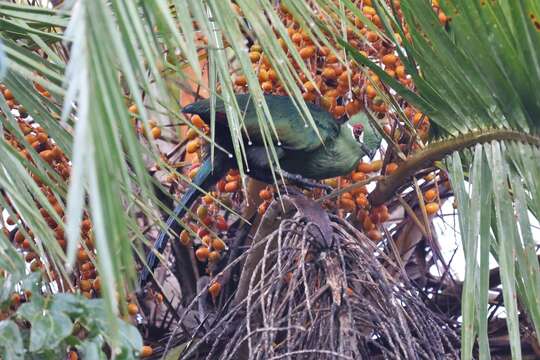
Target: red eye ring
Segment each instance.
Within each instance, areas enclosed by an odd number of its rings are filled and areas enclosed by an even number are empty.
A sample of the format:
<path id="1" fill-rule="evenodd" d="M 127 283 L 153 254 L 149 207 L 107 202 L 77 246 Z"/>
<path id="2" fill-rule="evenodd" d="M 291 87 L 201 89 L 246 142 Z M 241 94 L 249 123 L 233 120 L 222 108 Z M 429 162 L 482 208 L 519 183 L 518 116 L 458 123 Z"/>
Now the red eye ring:
<path id="1" fill-rule="evenodd" d="M 361 124 L 354 124 L 353 126 L 352 124 L 353 133 L 355 137 L 357 137 L 361 135 L 364 129 L 364 126 Z"/>

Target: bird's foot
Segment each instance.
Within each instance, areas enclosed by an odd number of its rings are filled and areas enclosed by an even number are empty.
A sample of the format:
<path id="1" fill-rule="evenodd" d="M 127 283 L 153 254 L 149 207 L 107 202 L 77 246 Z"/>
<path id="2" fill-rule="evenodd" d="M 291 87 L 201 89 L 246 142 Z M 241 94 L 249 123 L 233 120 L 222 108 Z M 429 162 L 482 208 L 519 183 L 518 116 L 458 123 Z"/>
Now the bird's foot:
<path id="1" fill-rule="evenodd" d="M 293 184 L 298 186 L 304 189 L 310 190 L 317 189 L 321 189 L 329 193 L 334 189 L 332 187 L 318 182 L 310 179 L 308 179 L 296 174 L 291 174 L 283 171 L 283 177 L 287 180 Z"/>

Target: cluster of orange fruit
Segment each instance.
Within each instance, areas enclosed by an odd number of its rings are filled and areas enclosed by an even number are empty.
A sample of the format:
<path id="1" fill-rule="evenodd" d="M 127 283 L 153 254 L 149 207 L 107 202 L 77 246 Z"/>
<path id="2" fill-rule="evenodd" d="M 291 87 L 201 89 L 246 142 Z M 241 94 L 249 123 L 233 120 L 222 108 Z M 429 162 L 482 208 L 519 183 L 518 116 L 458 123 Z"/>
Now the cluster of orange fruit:
<path id="1" fill-rule="evenodd" d="M 0 85 L 4 95 L 12 102 L 13 106 L 18 112 L 17 121 L 20 130 L 24 136 L 23 140 L 7 130 L 4 134 L 6 141 L 18 151 L 20 155 L 30 163 L 35 164 L 34 157 L 28 149 L 32 148 L 41 159 L 48 163 L 55 174 L 51 174 L 49 180 L 54 182 L 55 176 L 59 176 L 64 180 L 68 179 L 71 169 L 70 161 L 56 143 L 51 139 L 43 128 L 30 122 L 26 111 L 19 106 L 10 91 L 4 86 Z M 81 247 L 78 251 L 77 258 L 78 271 L 77 272 L 76 285 L 85 297 L 92 297 L 100 292 L 100 282 L 89 254 L 93 252 L 94 247 L 90 220 L 86 216 L 81 225 L 81 235 L 85 243 L 85 248 Z M 43 267 L 42 260 L 36 251 L 33 232 L 26 228 L 19 216 L 15 215 L 7 219 L 7 225 L 17 225 L 18 229 L 13 238 L 16 245 L 23 251 L 32 271 L 41 271 Z M 63 218 L 64 214 L 63 199 L 58 198 L 38 175 L 31 173 L 32 177 L 45 196 L 58 217 Z M 40 203 L 36 202 L 44 219 L 54 232 L 56 238 L 61 248 L 65 250 L 66 242 L 62 223 L 58 224 L 54 216 Z M 62 281 L 52 269 L 49 273 L 44 272 L 44 276 L 51 276 L 50 281 Z M 49 96 L 44 89 L 36 85 L 36 89 L 44 96 Z M 7 231 L 7 227 L 3 226 L 4 231 Z"/>
<path id="2" fill-rule="evenodd" d="M 450 22 L 451 18 L 447 16 L 441 8 L 440 5 L 440 0 L 432 0 L 432 7 L 437 14 L 439 21 L 443 26 L 447 25 Z"/>
<path id="3" fill-rule="evenodd" d="M 229 224 L 224 215 L 224 208 L 231 208 L 234 198 L 241 195 L 241 180 L 239 172 L 233 169 L 228 172 L 225 177 L 217 183 L 214 191 L 201 198 L 194 214 L 187 216 L 185 222 L 190 228 L 182 230 L 179 236 L 180 243 L 184 246 L 193 248 L 195 257 L 201 264 L 205 264 L 207 273 L 212 274 L 212 270 L 222 257 L 224 252 L 228 250 L 227 243 L 219 236 L 228 230 Z M 210 135 L 210 128 L 199 115 L 193 115 L 190 119 L 193 126 L 188 129 L 185 135 L 186 143 L 186 153 L 189 157 L 190 167 L 187 172 L 188 177 L 193 179 L 199 170 L 200 162 L 204 155 L 202 145 L 205 141 L 200 134 Z M 209 292 L 215 300 L 222 287 L 218 281 L 214 281 L 209 287 Z M 175 173 L 170 173 L 167 177 L 167 182 L 172 183 L 178 182 L 180 177 Z"/>
<path id="4" fill-rule="evenodd" d="M 312 80 L 308 79 L 294 59 L 284 39 L 278 36 L 278 41 L 287 55 L 288 59 L 296 68 L 300 80 L 298 84 L 305 100 L 319 105 L 332 113 L 336 119 L 346 115 L 351 116 L 363 109 L 365 105 L 381 116 L 387 112 L 388 108 L 381 95 L 385 90 L 378 76 L 370 71 L 365 71 L 354 62 L 342 63 L 329 47 L 315 45 L 311 36 L 299 24 L 285 6 L 280 5 L 279 11 L 282 21 L 287 28 L 288 36 L 312 76 Z M 347 32 L 347 41 L 363 55 L 380 64 L 386 72 L 406 86 L 412 86 L 412 81 L 400 59 L 396 54 L 394 45 L 382 37 L 383 25 L 370 0 L 364 0 L 357 2 L 365 18 L 370 20 L 380 31 L 375 31 L 367 26 L 347 8 L 346 13 L 354 22 L 355 29 L 348 27 Z M 249 50 L 249 56 L 259 80 L 261 88 L 264 92 L 280 95 L 285 93 L 275 70 L 259 44 L 253 44 Z M 244 74 L 236 74 L 234 83 L 238 92 L 247 92 L 247 80 Z M 394 4 L 400 15 L 400 1 L 394 0 Z M 400 35 L 395 33 L 396 38 L 400 39 Z M 329 35 L 325 40 L 332 41 Z M 326 20 L 322 14 L 321 20 Z"/>
<path id="5" fill-rule="evenodd" d="M 146 131 L 145 127 L 141 124 L 137 127 L 137 117 L 139 113 L 137 106 L 133 104 L 129 106 L 128 110 L 132 117 L 132 124 L 133 128 L 136 128 L 139 133 L 144 136 L 147 137 Z M 149 120 L 149 125 L 151 132 L 150 134 L 153 139 L 159 139 L 161 136 L 161 128 L 155 120 Z"/>
<path id="6" fill-rule="evenodd" d="M 340 213 L 348 213 L 355 214 L 359 225 L 369 238 L 377 242 L 383 237 L 379 229 L 380 225 L 389 219 L 388 208 L 384 205 L 377 207 L 371 207 L 367 196 L 368 190 L 366 185 L 356 186 L 353 190 L 341 194 L 335 203 L 325 203 L 330 207 L 337 207 Z M 382 171 L 383 164 L 382 160 L 376 160 L 369 163 L 365 162 L 359 163 L 356 169 L 349 176 L 329 179 L 324 182 L 329 186 L 342 188 L 357 183 L 365 182 L 370 176 Z M 388 164 L 385 169 L 387 173 L 394 165 Z"/>
<path id="7" fill-rule="evenodd" d="M 267 209 L 274 197 L 273 192 L 274 194 L 273 188 L 272 186 L 268 186 L 264 189 L 263 189 L 259 192 L 259 196 L 263 202 L 259 205 L 258 210 L 259 215 L 261 215 L 261 216 L 265 213 Z"/>
<path id="8" fill-rule="evenodd" d="M 338 211 L 343 215 L 348 214 L 354 214 L 359 225 L 366 235 L 376 243 L 382 239 L 381 225 L 391 218 L 386 204 L 374 207 L 369 203 L 367 186 L 363 185 L 355 188 L 348 192 L 341 194 L 336 203 L 326 203 L 327 206 L 331 208 L 337 207 Z M 383 174 L 390 174 L 396 171 L 399 166 L 395 163 L 389 163 L 383 168 L 383 164 L 382 160 L 375 160 L 370 163 L 362 162 L 358 165 L 357 169 L 348 176 L 330 179 L 326 180 L 325 183 L 335 188 L 338 187 L 342 188 L 357 183 L 366 181 L 370 176 L 374 176 L 379 172 Z M 423 198 L 425 205 L 425 209 L 428 216 L 434 216 L 439 210 L 439 187 L 436 181 L 435 185 L 431 187 L 423 193 Z M 425 176 L 423 180 L 427 183 L 433 181 L 437 178 L 443 185 L 449 189 L 450 185 L 443 171 L 433 172 Z"/>
<path id="9" fill-rule="evenodd" d="M 306 101 L 316 103 L 330 112 L 335 118 L 339 118 L 347 114 L 351 116 L 362 109 L 359 85 L 361 74 L 357 65 L 353 64 L 348 64 L 350 72 L 346 66 L 339 62 L 338 58 L 327 46 L 317 47 L 308 33 L 302 29 L 285 7 L 281 6 L 280 14 L 283 22 L 287 27 L 288 37 L 312 75 L 311 81 L 300 69 L 300 65 L 294 60 L 291 52 L 288 48 L 287 43 L 283 38 L 278 37 L 278 41 L 287 55 L 288 59 L 295 67 L 298 73 L 299 81 L 298 85 Z M 259 81 L 261 88 L 264 92 L 279 95 L 285 94 L 277 75 L 262 47 L 258 44 L 253 44 L 249 50 L 249 56 Z M 247 80 L 244 74 L 236 74 L 234 83 L 236 92 L 247 92 Z"/>
<path id="10" fill-rule="evenodd" d="M 276 34 L 278 42 L 297 71 L 299 80 L 298 85 L 305 100 L 319 105 L 327 110 L 337 119 L 345 115 L 351 116 L 367 107 L 371 111 L 375 112 L 384 125 L 384 129 L 399 145 L 406 155 L 420 147 L 415 138 L 383 100 L 385 94 L 390 95 L 378 76 L 372 72 L 364 70 L 354 62 L 342 63 L 331 49 L 325 46 L 317 46 L 308 32 L 300 26 L 288 9 L 282 3 L 279 7 L 279 15 L 287 30 L 288 41 Z M 395 44 L 385 40 L 383 24 L 370 0 L 364 0 L 356 2 L 364 17 L 371 21 L 377 29 L 367 26 L 347 8 L 346 11 L 356 28 L 347 28 L 347 41 L 365 56 L 378 63 L 387 74 L 401 82 L 405 86 L 414 89 L 414 85 L 395 49 Z M 368 191 L 365 186 L 353 192 L 342 194 L 334 205 L 343 211 L 356 213 L 361 226 L 375 242 L 381 239 L 381 234 L 377 227 L 388 218 L 388 211 L 385 206 L 372 209 L 367 198 Z M 256 43 L 249 48 L 249 57 L 262 89 L 265 93 L 280 95 L 285 94 L 277 73 L 261 45 Z M 397 171 L 398 163 L 390 161 L 382 170 L 382 161 L 378 160 L 371 163 L 361 163 L 357 171 L 347 177 L 327 180 L 343 186 L 352 183 L 365 180 L 369 174 L 379 173 L 387 175 Z M 414 127 L 420 140 L 426 140 L 430 126 L 429 118 L 404 102 L 402 110 L 408 120 Z M 218 192 L 238 192 L 241 182 L 229 175 L 218 184 Z M 187 148 L 187 153 L 198 153 L 203 140 L 191 129 L 188 133 L 189 142 Z M 259 213 L 264 214 L 273 197 L 272 188 L 268 187 L 260 192 L 259 196 L 263 201 L 259 207 Z M 308 79 L 292 55 L 287 43 L 293 45 L 309 70 L 312 80 Z M 236 93 L 247 92 L 247 77 L 242 74 L 233 74 Z M 191 118 L 194 126 L 207 134 L 209 128 L 200 117 L 195 116 Z M 430 215 L 438 211 L 437 199 L 428 200 L 426 210 Z M 440 8 L 438 2 L 434 0 L 433 7 L 444 25 L 448 20 Z M 206 261 L 211 252 L 211 248 L 201 247 L 199 258 Z M 398 16 L 402 18 L 399 0 L 392 0 Z M 192 178 L 197 170 L 196 164 L 189 174 Z M 410 41 L 406 26 L 404 36 Z M 394 36 L 401 42 L 400 35 L 396 33 Z M 331 35 L 326 40 L 331 41 Z"/>
<path id="11" fill-rule="evenodd" d="M 6 142 L 19 152 L 20 156 L 31 164 L 36 165 L 33 156 L 38 156 L 47 163 L 55 174 L 50 173 L 50 180 L 54 182 L 57 175 L 64 180 L 69 179 L 71 168 L 70 161 L 57 144 L 50 138 L 45 130 L 30 119 L 25 109 L 18 104 L 12 93 L 4 84 L 0 84 L 0 89 L 10 108 L 17 121 L 18 126 L 23 137 L 16 136 L 15 132 L 4 129 L 4 137 Z M 85 213 L 81 226 L 81 236 L 84 241 L 84 246 L 80 246 L 77 253 L 77 267 L 73 277 L 75 288 L 84 296 L 88 298 L 99 297 L 101 288 L 101 282 L 91 258 L 94 254 L 94 245 L 91 222 Z M 4 217 L 0 216 L 2 230 L 8 236 L 8 226 L 18 226 L 12 238 L 14 243 L 24 255 L 26 261 L 30 266 L 30 271 L 42 271 L 45 281 L 63 281 L 53 269 L 45 270 L 42 260 L 36 250 L 33 232 L 27 228 L 20 217 L 12 207 L 9 198 L 5 198 L 12 214 L 4 221 Z M 64 214 L 63 199 L 59 199 L 40 177 L 31 172 L 32 177 L 58 216 L 63 220 Z M 36 202 L 44 219 L 53 231 L 60 247 L 65 250 L 66 246 L 63 224 L 59 224 L 43 205 Z M 12 293 L 10 311 L 0 311 L 0 319 L 5 319 L 23 303 L 29 300 L 32 294 L 27 289 Z M 138 307 L 134 302 L 129 302 L 127 308 L 128 314 L 134 316 L 140 311 Z M 153 351 L 151 347 L 145 345 L 141 350 L 141 356 L 146 357 L 151 355 Z M 48 91 L 36 83 L 35 88 L 43 97 L 50 97 Z M 74 350 L 69 350 L 68 359 L 78 359 L 78 353 Z M 156 132 L 153 127 L 152 136 L 157 139 Z M 34 149 L 34 155 L 29 149 Z M 68 288 L 62 286 L 58 288 Z"/>

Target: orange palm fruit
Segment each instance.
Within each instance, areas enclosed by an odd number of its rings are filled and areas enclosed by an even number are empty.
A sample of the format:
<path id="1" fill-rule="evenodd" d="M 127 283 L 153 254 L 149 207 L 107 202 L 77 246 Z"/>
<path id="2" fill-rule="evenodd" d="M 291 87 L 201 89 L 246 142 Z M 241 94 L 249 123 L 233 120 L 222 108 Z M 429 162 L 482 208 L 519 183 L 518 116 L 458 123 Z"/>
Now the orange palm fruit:
<path id="1" fill-rule="evenodd" d="M 272 198 L 272 192 L 267 189 L 264 189 L 259 192 L 259 197 L 264 200 L 271 200 Z"/>
<path id="2" fill-rule="evenodd" d="M 436 190 L 432 188 L 432 189 L 427 190 L 424 194 L 424 198 L 427 202 L 431 202 L 435 200 L 437 196 L 437 194 Z"/>
<path id="3" fill-rule="evenodd" d="M 208 290 L 213 299 L 217 298 L 217 297 L 219 294 L 221 289 L 221 285 L 219 282 L 215 281 L 209 286 Z"/>
<path id="4" fill-rule="evenodd" d="M 433 215 L 437 213 L 439 209 L 439 204 L 435 202 L 430 202 L 425 205 L 426 211 L 428 215 Z"/>
<path id="5" fill-rule="evenodd" d="M 392 162 L 392 163 L 387 164 L 386 169 L 386 174 L 391 174 L 395 172 L 397 170 L 398 166 L 397 164 Z"/>
<path id="6" fill-rule="evenodd" d="M 226 183 L 224 187 L 224 191 L 227 192 L 234 192 L 238 190 L 239 186 L 239 182 L 235 180 L 236 181 L 231 181 Z"/>
<path id="7" fill-rule="evenodd" d="M 188 142 L 186 146 L 186 152 L 189 153 L 194 153 L 198 151 L 200 147 L 200 142 L 198 138 L 195 138 L 195 139 Z"/>
<path id="8" fill-rule="evenodd" d="M 216 239 L 213 239 L 211 244 L 213 249 L 218 251 L 222 251 L 225 250 L 226 246 L 225 242 L 222 240 L 218 238 L 214 238 Z"/>
<path id="9" fill-rule="evenodd" d="M 208 255 L 208 261 L 211 263 L 217 263 L 221 258 L 221 256 L 219 252 L 214 250 L 215 251 L 211 251 Z"/>
<path id="10" fill-rule="evenodd" d="M 150 346 L 144 345 L 141 350 L 140 355 L 142 358 L 149 357 L 153 354 L 153 348 Z"/>
<path id="11" fill-rule="evenodd" d="M 357 167 L 357 169 L 359 172 L 366 173 L 371 173 L 373 170 L 372 163 L 360 162 Z"/>
<path id="12" fill-rule="evenodd" d="M 205 262 L 208 258 L 210 252 L 208 247 L 204 246 L 200 246 L 196 251 L 195 254 L 198 260 L 202 262 Z"/>
<path id="13" fill-rule="evenodd" d="M 132 316 L 136 315 L 139 311 L 138 307 L 137 305 L 133 303 L 129 303 L 127 307 L 128 313 L 128 314 Z"/>
<path id="14" fill-rule="evenodd" d="M 367 236 L 372 240 L 376 242 L 380 241 L 382 237 L 382 235 L 380 231 L 374 228 L 375 229 L 371 229 L 373 230 L 368 231 Z"/>

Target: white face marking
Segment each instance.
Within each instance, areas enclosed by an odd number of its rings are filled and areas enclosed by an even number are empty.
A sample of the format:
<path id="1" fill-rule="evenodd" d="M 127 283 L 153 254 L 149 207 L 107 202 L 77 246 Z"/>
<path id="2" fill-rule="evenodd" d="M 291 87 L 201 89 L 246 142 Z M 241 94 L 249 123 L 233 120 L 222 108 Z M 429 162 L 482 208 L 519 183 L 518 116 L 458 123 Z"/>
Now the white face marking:
<path id="1" fill-rule="evenodd" d="M 354 130 L 353 126 L 348 123 L 346 125 L 349 127 L 351 134 L 353 137 L 354 138 L 355 138 L 354 134 Z"/>

